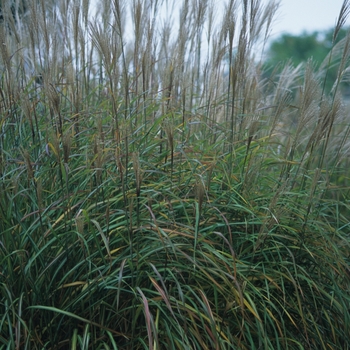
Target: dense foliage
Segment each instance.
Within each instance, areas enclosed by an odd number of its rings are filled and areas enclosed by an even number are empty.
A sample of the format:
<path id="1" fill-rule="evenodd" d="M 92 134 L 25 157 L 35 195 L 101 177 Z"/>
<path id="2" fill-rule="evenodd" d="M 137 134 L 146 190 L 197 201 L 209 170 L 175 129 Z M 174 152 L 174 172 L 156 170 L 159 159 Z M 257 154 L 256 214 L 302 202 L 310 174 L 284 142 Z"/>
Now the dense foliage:
<path id="1" fill-rule="evenodd" d="M 321 63 L 329 53 L 333 45 L 333 35 L 334 29 L 323 32 L 319 32 L 317 31 L 310 33 L 305 32 L 300 35 L 284 34 L 280 37 L 272 42 L 269 48 L 268 56 L 268 60 L 273 65 L 279 64 L 291 60 L 295 66 L 306 61 L 312 57 L 316 62 Z M 337 42 L 345 38 L 347 31 L 346 29 L 342 29 L 337 38 Z"/>
<path id="2" fill-rule="evenodd" d="M 350 35 L 340 42 L 333 54 L 339 57 L 333 91 L 324 91 L 325 67 L 316 68 L 312 61 L 297 69 L 287 64 L 280 73 L 265 79 L 259 62 L 253 60 L 254 46 L 267 31 L 277 6 L 272 1 L 263 8 L 260 1 L 242 1 L 240 8 L 228 1 L 222 18 L 214 19 L 214 4 L 208 1 L 183 2 L 176 28 L 170 27 L 171 19 L 163 21 L 158 1 L 101 1 L 96 18 L 92 21 L 87 2 L 63 1 L 49 16 L 42 8 L 43 2 L 33 1 L 25 23 L 6 22 L 1 26 L 0 139 L 0 349 L 345 349 L 350 347 L 349 192 L 349 110 L 338 88 L 346 74 L 349 60 Z M 333 35 L 337 38 L 350 5 L 346 0 Z M 210 50 L 203 54 L 204 37 Z M 132 23 L 126 22 L 126 10 Z"/>

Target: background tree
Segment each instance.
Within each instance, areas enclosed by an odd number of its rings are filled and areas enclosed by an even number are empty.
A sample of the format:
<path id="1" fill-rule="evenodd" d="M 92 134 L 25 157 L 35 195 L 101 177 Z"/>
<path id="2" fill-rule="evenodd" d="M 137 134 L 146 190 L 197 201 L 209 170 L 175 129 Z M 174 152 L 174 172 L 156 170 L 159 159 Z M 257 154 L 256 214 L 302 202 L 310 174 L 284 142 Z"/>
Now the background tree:
<path id="1" fill-rule="evenodd" d="M 333 46 L 337 45 L 341 45 L 340 41 L 344 39 L 348 31 L 347 29 L 342 28 L 339 32 L 334 43 L 333 42 L 333 29 L 322 31 L 317 31 L 310 33 L 304 32 L 300 35 L 284 34 L 272 42 L 267 53 L 266 66 L 270 74 L 272 70 L 279 66 L 282 67 L 288 60 L 295 66 L 305 62 L 309 59 L 312 59 L 317 68 L 324 67 L 328 69 L 326 85 L 327 90 L 331 89 L 337 75 L 337 62 L 340 58 L 337 54 L 337 50 L 333 53 L 331 65 L 328 67 L 325 60 Z M 343 93 L 347 93 L 349 89 L 349 83 L 345 82 L 342 85 Z M 325 65 L 321 65 L 324 61 Z"/>

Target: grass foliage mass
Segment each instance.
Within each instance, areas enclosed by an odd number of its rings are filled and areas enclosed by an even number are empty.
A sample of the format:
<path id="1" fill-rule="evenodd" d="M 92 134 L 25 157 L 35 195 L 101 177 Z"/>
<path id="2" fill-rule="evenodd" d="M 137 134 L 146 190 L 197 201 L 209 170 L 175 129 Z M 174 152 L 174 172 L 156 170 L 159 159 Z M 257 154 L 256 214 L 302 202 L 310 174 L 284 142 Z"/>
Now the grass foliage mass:
<path id="1" fill-rule="evenodd" d="M 15 5 L 2 8 L 0 33 L 0 349 L 350 349 L 350 251 L 349 168 L 350 130 L 348 102 L 341 95 L 341 85 L 349 79 L 350 34 L 338 42 L 337 36 L 350 10 L 349 1 L 344 1 L 334 32 L 332 49 L 322 65 L 316 68 L 311 60 L 297 67 L 288 64 L 267 79 L 263 72 L 262 52 L 278 5 L 272 1 L 265 5 L 259 0 L 227 1 L 222 12 L 210 0 L 176 1 L 132 0 L 99 1 L 95 14 L 88 0 L 61 0 L 54 5 L 44 0 L 28 0 L 25 11 Z M 336 79 L 330 92 L 324 89 L 329 68 L 337 67 Z"/>

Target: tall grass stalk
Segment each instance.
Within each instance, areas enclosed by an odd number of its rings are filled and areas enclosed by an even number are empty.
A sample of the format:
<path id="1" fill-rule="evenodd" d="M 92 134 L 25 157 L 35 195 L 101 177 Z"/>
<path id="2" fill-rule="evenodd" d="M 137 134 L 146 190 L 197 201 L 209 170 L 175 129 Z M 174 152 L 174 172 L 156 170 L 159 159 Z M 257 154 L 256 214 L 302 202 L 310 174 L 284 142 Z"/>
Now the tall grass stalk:
<path id="1" fill-rule="evenodd" d="M 340 85 L 348 79 L 350 35 L 334 47 L 324 64 L 317 70 L 311 60 L 297 67 L 288 64 L 268 80 L 264 76 L 262 57 L 257 48 L 264 47 L 278 5 L 274 0 L 265 5 L 259 0 L 226 1 L 223 11 L 216 11 L 215 1 L 155 1 L 151 0 L 113 1 L 100 0 L 94 9 L 89 1 L 63 0 L 58 3 L 40 0 L 27 0 L 27 8 L 3 6 L 0 30 L 0 349 L 311 349 L 346 349 L 350 347 L 349 196 L 349 138 L 348 103 L 341 94 Z M 338 64 L 338 74 L 332 91 L 328 94 L 324 88 L 330 64 Z M 334 32 L 335 39 L 349 13 L 349 2 L 345 0 Z"/>

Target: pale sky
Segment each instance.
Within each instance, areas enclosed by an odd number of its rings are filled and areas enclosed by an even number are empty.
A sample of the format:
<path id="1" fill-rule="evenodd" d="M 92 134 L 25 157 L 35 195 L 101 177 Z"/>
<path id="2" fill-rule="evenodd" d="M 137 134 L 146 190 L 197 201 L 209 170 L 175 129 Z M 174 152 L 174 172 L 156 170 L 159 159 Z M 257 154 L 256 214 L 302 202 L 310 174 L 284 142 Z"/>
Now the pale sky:
<path id="1" fill-rule="evenodd" d="M 277 37 L 284 32 L 286 32 L 297 35 L 302 33 L 304 30 L 309 31 L 322 30 L 334 28 L 337 19 L 344 0 L 281 0 L 279 11 L 275 19 L 275 21 L 272 27 L 272 38 Z M 349 20 L 345 23 L 348 25 L 350 24 Z"/>
<path id="2" fill-rule="evenodd" d="M 280 6 L 275 18 L 272 28 L 270 39 L 278 38 L 281 34 L 286 32 L 292 34 L 298 35 L 305 31 L 311 32 L 317 30 L 321 31 L 330 29 L 334 27 L 344 0 L 280 0 Z M 91 7 L 96 9 L 96 5 L 100 0 L 90 0 Z M 218 5 L 218 9 L 226 0 L 213 0 Z M 345 25 L 350 26 L 350 20 L 348 19 Z M 132 0 L 126 0 L 126 3 L 132 4 Z M 262 0 L 264 4 L 270 0 Z M 179 4 L 184 0 L 177 0 Z"/>

